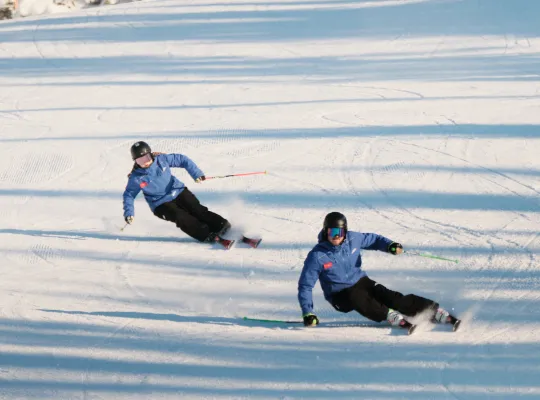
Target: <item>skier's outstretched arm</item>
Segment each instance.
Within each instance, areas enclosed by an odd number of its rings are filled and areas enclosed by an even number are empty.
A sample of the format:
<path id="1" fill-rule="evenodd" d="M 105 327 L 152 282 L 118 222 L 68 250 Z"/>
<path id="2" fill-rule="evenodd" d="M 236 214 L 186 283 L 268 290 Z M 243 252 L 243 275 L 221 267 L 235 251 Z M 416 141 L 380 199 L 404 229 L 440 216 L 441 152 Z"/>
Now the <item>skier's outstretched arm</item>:
<path id="1" fill-rule="evenodd" d="M 381 235 L 373 233 L 359 233 L 361 242 L 360 247 L 367 250 L 375 250 L 392 253 L 393 254 L 400 254 L 403 248 L 402 245 L 387 238 Z"/>
<path id="2" fill-rule="evenodd" d="M 141 189 L 139 185 L 133 180 L 129 179 L 125 190 L 123 194 L 123 203 L 124 217 L 126 222 L 130 223 L 133 221 L 134 213 L 134 201 Z"/>
<path id="3" fill-rule="evenodd" d="M 322 268 L 315 253 L 310 252 L 305 260 L 303 269 L 298 282 L 298 297 L 304 321 L 304 325 L 309 326 L 317 325 L 319 322 L 318 318 L 313 313 L 313 301 L 312 290 L 318 280 Z"/>
<path id="4" fill-rule="evenodd" d="M 196 180 L 204 176 L 204 174 L 192 160 L 188 157 L 184 155 L 180 154 L 167 154 L 165 156 L 170 167 L 182 168 L 186 169 L 192 178 Z"/>

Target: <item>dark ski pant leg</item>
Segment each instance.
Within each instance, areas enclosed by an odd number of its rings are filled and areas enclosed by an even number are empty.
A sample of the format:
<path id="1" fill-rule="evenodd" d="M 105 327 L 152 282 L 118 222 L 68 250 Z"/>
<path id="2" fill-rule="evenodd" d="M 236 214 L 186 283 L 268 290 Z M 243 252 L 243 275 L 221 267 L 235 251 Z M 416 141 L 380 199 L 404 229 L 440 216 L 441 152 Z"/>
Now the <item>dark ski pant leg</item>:
<path id="1" fill-rule="evenodd" d="M 227 221 L 219 215 L 213 212 L 208 210 L 208 208 L 201 204 L 195 195 L 186 187 L 184 189 L 175 200 L 176 204 L 181 208 L 185 210 L 194 217 L 200 221 L 208 225 L 210 229 L 210 231 L 216 233 L 220 231 Z"/>
<path id="2" fill-rule="evenodd" d="M 389 308 L 396 310 L 406 316 L 412 317 L 421 312 L 430 309 L 434 312 L 438 307 L 438 303 L 426 298 L 412 294 L 404 295 L 399 292 L 393 291 L 365 276 L 359 280 L 356 284 L 349 288 L 335 294 L 332 300 L 333 305 L 338 311 L 347 312 L 355 310 L 365 317 L 376 322 L 380 322 L 387 319 Z"/>
<path id="3" fill-rule="evenodd" d="M 177 205 L 174 200 L 163 204 L 157 207 L 154 212 L 155 215 L 160 218 L 175 223 L 177 227 L 181 229 L 183 232 L 201 242 L 206 241 L 212 231 L 206 223 L 202 222 L 185 210 Z"/>
<path id="4" fill-rule="evenodd" d="M 380 322 L 387 319 L 388 311 L 388 307 L 376 299 L 372 294 L 372 290 L 375 282 L 366 276 L 359 280 L 356 284 L 351 287 L 334 294 L 332 297 L 332 304 L 336 310 L 347 313 L 354 310 L 372 321 Z"/>
<path id="5" fill-rule="evenodd" d="M 429 299 L 413 294 L 404 295 L 398 291 L 393 291 L 374 281 L 374 285 L 372 288 L 372 294 L 375 299 L 388 307 L 398 311 L 405 316 L 413 317 L 418 314 L 429 309 L 435 312 L 439 306 L 439 304 Z"/>

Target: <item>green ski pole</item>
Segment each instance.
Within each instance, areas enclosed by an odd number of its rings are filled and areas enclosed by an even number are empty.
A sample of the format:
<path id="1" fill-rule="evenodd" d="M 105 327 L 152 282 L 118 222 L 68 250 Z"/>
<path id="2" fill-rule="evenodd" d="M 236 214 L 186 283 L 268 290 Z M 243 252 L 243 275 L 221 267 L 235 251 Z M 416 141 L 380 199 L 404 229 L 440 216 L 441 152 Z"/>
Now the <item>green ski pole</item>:
<path id="1" fill-rule="evenodd" d="M 421 253 L 417 251 L 413 251 L 407 250 L 408 251 L 404 251 L 404 253 L 412 255 L 416 255 L 424 257 L 429 258 L 447 261 L 456 263 L 460 262 L 458 260 L 450 259 L 437 256 L 429 254 L 423 253 Z"/>
<path id="2" fill-rule="evenodd" d="M 255 318 L 243 317 L 244 320 L 249 321 L 259 322 L 276 323 L 295 324 L 299 323 L 297 324 L 303 323 L 303 321 L 296 321 L 280 320 L 260 319 Z"/>

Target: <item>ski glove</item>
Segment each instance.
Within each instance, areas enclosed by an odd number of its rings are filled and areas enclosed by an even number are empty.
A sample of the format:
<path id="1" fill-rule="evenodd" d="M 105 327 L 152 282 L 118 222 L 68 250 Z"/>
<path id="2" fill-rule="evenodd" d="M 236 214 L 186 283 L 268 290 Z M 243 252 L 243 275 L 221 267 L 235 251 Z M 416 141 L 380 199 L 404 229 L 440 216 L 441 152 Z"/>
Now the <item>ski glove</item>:
<path id="1" fill-rule="evenodd" d="M 132 224 L 134 220 L 134 217 L 132 216 L 126 216 L 125 218 L 125 222 L 128 224 Z"/>
<path id="2" fill-rule="evenodd" d="M 394 242 L 392 242 L 389 246 L 388 248 L 388 252 L 394 255 L 398 255 L 402 253 L 403 251 L 403 247 L 400 243 Z"/>
<path id="3" fill-rule="evenodd" d="M 201 183 L 201 182 L 206 180 L 205 176 L 204 175 L 200 177 L 195 180 L 196 183 Z"/>
<path id="4" fill-rule="evenodd" d="M 316 315 L 312 314 L 313 313 L 308 313 L 303 316 L 303 321 L 304 325 L 308 327 L 315 326 L 319 324 L 319 320 Z"/>

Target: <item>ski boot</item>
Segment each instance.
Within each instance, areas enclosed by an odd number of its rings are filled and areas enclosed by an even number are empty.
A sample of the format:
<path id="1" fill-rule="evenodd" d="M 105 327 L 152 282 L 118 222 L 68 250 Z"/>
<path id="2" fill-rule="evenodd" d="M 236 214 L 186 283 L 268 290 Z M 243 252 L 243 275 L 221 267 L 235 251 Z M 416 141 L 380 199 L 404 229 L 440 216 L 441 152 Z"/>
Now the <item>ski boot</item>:
<path id="1" fill-rule="evenodd" d="M 454 332 L 458 330 L 461 323 L 461 320 L 458 319 L 453 316 L 447 311 L 440 307 L 435 311 L 435 313 L 432 318 L 432 322 L 438 324 L 436 323 L 445 324 L 451 324 Z"/>
<path id="2" fill-rule="evenodd" d="M 231 225 L 226 219 L 225 222 L 220 230 L 217 234 L 218 236 L 222 237 L 230 230 L 231 226 Z"/>
<path id="3" fill-rule="evenodd" d="M 387 317 L 387 321 L 393 326 L 405 329 L 409 330 L 408 331 L 408 335 L 412 334 L 416 328 L 416 325 L 412 324 L 406 320 L 405 319 L 403 315 L 397 311 L 390 309 L 389 310 Z"/>

